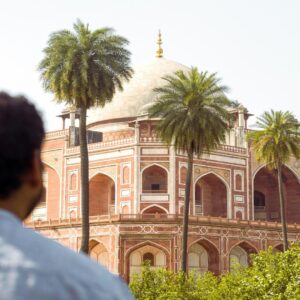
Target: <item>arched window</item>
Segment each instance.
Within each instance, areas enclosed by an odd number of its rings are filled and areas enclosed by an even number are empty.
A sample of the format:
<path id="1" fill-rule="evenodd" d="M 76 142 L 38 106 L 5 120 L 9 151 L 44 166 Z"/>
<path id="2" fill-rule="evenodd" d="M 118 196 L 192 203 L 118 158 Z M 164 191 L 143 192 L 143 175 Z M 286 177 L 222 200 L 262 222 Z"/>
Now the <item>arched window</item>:
<path id="1" fill-rule="evenodd" d="M 195 214 L 198 215 L 202 215 L 203 211 L 202 204 L 202 189 L 199 182 L 198 182 L 195 187 Z"/>
<path id="2" fill-rule="evenodd" d="M 187 168 L 183 166 L 182 168 L 181 166 L 180 173 L 180 184 L 184 184 L 186 183 L 187 169 Z"/>
<path id="3" fill-rule="evenodd" d="M 241 191 L 242 189 L 242 176 L 239 174 L 238 173 L 235 177 L 235 186 L 236 190 L 237 190 Z"/>
<path id="4" fill-rule="evenodd" d="M 47 172 L 43 172 L 42 176 L 44 189 L 45 189 L 44 192 L 43 196 L 41 200 L 38 205 L 40 207 L 45 207 L 46 205 L 48 190 L 49 186 L 48 188 L 48 174 Z"/>
<path id="5" fill-rule="evenodd" d="M 150 266 L 154 266 L 154 255 L 152 253 L 148 252 L 144 254 L 143 257 L 143 262 L 148 261 L 149 261 Z"/>
<path id="6" fill-rule="evenodd" d="M 95 261 L 104 266 L 108 268 L 109 264 L 109 257 L 107 249 L 102 245 L 103 244 L 98 243 L 91 249 L 90 253 L 90 257 Z"/>
<path id="7" fill-rule="evenodd" d="M 130 180 L 130 170 L 128 166 L 124 166 L 123 169 L 123 184 L 129 184 Z"/>
<path id="8" fill-rule="evenodd" d="M 136 273 L 140 273 L 142 269 L 143 262 L 148 261 L 150 262 L 151 269 L 161 268 L 165 268 L 167 265 L 167 258 L 165 253 L 161 250 L 155 247 L 150 245 L 146 245 L 133 251 L 130 255 L 129 258 L 129 274 L 128 272 L 129 278 L 130 278 L 132 274 Z"/>
<path id="9" fill-rule="evenodd" d="M 168 178 L 167 171 L 161 167 L 154 165 L 144 170 L 142 178 L 143 193 L 167 193 L 168 188 L 167 181 L 168 183 Z"/>
<path id="10" fill-rule="evenodd" d="M 195 195 L 195 204 L 198 205 L 202 205 L 202 190 L 200 184 L 196 184 Z"/>
<path id="11" fill-rule="evenodd" d="M 166 211 L 161 208 L 157 206 L 152 206 L 148 208 L 147 207 L 144 211 L 143 209 L 143 214 L 166 214 Z"/>
<path id="12" fill-rule="evenodd" d="M 227 188 L 225 184 L 219 177 L 212 173 L 203 176 L 196 182 L 195 187 L 195 201 L 196 201 L 195 205 L 199 205 L 199 210 L 201 202 L 201 212 L 204 216 L 223 217 L 227 217 Z M 197 214 L 197 208 L 196 211 Z"/>
<path id="13" fill-rule="evenodd" d="M 90 198 L 89 202 L 90 214 L 91 216 L 98 215 L 102 215 L 115 214 L 115 205 L 116 201 L 115 188 L 115 184 L 113 180 L 109 176 L 102 174 L 97 174 L 90 180 L 89 185 Z"/>
<path id="14" fill-rule="evenodd" d="M 111 205 L 114 205 L 115 203 L 115 184 L 113 183 L 111 183 L 111 189 L 110 196 L 111 200 L 110 198 Z"/>
<path id="15" fill-rule="evenodd" d="M 236 219 L 238 219 L 242 220 L 243 219 L 242 212 L 241 211 L 237 211 L 236 214 Z"/>
<path id="16" fill-rule="evenodd" d="M 264 208 L 265 206 L 265 195 L 262 193 L 258 191 L 255 191 L 254 194 L 254 205 L 256 209 L 260 208 Z"/>
<path id="17" fill-rule="evenodd" d="M 74 173 L 73 172 L 70 176 L 70 180 L 69 181 L 70 183 L 69 190 L 76 190 L 77 186 L 77 175 Z"/>
<path id="18" fill-rule="evenodd" d="M 32 219 L 36 221 L 43 221 L 47 219 L 47 204 L 49 191 L 48 180 L 48 172 L 43 172 L 42 176 L 43 180 L 44 192 L 42 195 L 42 197 L 39 202 L 35 208 L 32 213 Z"/>
<path id="19" fill-rule="evenodd" d="M 241 247 L 239 246 L 235 246 L 230 253 L 230 271 L 233 271 L 240 266 L 245 267 L 246 267 L 249 265 L 248 260 L 248 255 L 246 251 Z"/>
<path id="20" fill-rule="evenodd" d="M 122 208 L 122 214 L 129 214 L 129 209 L 128 205 L 124 205 Z"/>
<path id="21" fill-rule="evenodd" d="M 197 243 L 190 248 L 188 256 L 188 267 L 189 271 L 192 271 L 196 273 L 200 273 L 202 274 L 208 271 L 208 254 L 205 248 L 199 244 Z"/>
<path id="22" fill-rule="evenodd" d="M 283 244 L 279 244 L 281 245 L 278 245 L 273 248 L 273 252 L 275 253 L 279 252 L 283 252 Z"/>
<path id="23" fill-rule="evenodd" d="M 75 219 L 77 217 L 77 213 L 75 209 L 70 209 L 69 214 L 69 218 L 71 219 Z"/>

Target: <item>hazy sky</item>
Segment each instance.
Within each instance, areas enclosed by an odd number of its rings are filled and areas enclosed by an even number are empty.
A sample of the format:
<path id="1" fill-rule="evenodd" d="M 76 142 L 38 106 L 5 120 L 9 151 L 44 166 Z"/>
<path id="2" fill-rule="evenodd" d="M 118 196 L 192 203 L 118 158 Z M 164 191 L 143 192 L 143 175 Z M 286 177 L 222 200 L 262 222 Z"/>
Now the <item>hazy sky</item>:
<path id="1" fill-rule="evenodd" d="M 42 111 L 48 129 L 60 129 L 60 120 L 55 117 L 60 111 L 61 107 L 52 102 L 53 96 L 43 91 L 37 70 L 37 66 L 43 55 L 42 51 L 46 44 L 50 33 L 63 29 L 70 29 L 77 18 L 90 24 L 91 29 L 107 26 L 112 27 L 120 34 L 129 39 L 133 66 L 145 64 L 153 59 L 155 54 L 158 28 L 162 31 L 165 58 L 177 61 L 188 66 L 196 66 L 200 69 L 218 73 L 224 83 L 230 87 L 230 97 L 243 103 L 252 113 L 259 115 L 265 110 L 273 109 L 290 110 L 300 118 L 299 90 L 300 84 L 300 1 L 294 0 L 149 0 L 8 0 L 0 0 L 0 90 L 5 90 L 14 94 L 24 94 L 37 104 Z"/>

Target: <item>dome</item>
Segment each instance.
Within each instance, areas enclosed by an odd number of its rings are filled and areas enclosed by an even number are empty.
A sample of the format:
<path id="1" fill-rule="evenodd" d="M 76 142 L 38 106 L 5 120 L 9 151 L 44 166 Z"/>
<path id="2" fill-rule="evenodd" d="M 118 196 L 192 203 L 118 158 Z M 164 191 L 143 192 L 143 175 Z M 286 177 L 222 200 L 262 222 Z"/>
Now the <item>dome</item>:
<path id="1" fill-rule="evenodd" d="M 135 69 L 133 76 L 129 82 L 123 85 L 124 90 L 116 93 L 112 101 L 104 106 L 103 108 L 99 107 L 95 108 L 89 110 L 87 120 L 89 125 L 90 124 L 116 119 L 135 117 L 145 113 L 145 110 L 155 101 L 154 97 L 153 89 L 164 84 L 163 76 L 171 74 L 178 70 L 189 71 L 189 68 L 179 63 L 162 58 L 157 58 L 153 61 L 146 65 Z"/>

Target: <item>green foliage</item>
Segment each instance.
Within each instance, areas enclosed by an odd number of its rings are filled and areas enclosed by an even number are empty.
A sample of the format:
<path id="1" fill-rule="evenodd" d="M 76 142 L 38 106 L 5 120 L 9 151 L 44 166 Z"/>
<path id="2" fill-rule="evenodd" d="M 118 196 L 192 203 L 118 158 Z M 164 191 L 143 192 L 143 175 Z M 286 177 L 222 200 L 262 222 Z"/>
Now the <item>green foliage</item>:
<path id="1" fill-rule="evenodd" d="M 45 89 L 53 93 L 57 102 L 66 102 L 70 104 L 74 104 L 78 107 L 104 106 L 107 102 L 111 101 L 116 89 L 122 89 L 122 81 L 130 78 L 132 74 L 132 70 L 129 65 L 130 63 L 130 53 L 125 47 L 128 43 L 127 39 L 115 34 L 113 29 L 109 28 L 103 28 L 91 31 L 88 26 L 78 20 L 74 25 L 74 32 L 67 30 L 62 30 L 51 34 L 48 45 L 44 50 L 45 57 L 40 63 L 39 68 Z"/>
<path id="2" fill-rule="evenodd" d="M 248 300 L 257 299 L 275 300 L 300 299 L 300 247 L 294 244 L 290 249 L 284 252 L 276 252 L 275 254 L 271 248 L 266 251 L 262 251 L 257 255 L 253 255 L 252 260 L 253 263 L 251 267 L 238 269 L 233 273 L 226 274 L 218 278 L 208 272 L 203 276 L 188 275 L 187 277 L 182 273 L 176 274 L 166 270 L 156 270 L 152 271 L 149 266 L 145 266 L 140 276 L 136 275 L 130 283 L 130 287 L 135 297 L 139 300 L 166 299 L 170 300 L 181 299 L 192 300 L 196 299 L 215 300 Z"/>
<path id="3" fill-rule="evenodd" d="M 298 160 L 300 157 L 300 141 L 299 128 L 300 124 L 294 115 L 289 112 L 275 111 L 271 110 L 270 112 L 264 112 L 258 119 L 256 124 L 260 130 L 249 132 L 247 137 L 250 142 L 255 152 L 256 158 L 258 161 L 266 163 L 267 167 L 272 169 L 276 169 L 281 165 L 289 161 L 290 157 L 293 156 Z"/>
<path id="4" fill-rule="evenodd" d="M 197 276 L 193 275 L 185 276 L 183 272 L 175 273 L 164 269 L 152 270 L 150 269 L 149 265 L 145 265 L 140 275 L 134 274 L 130 284 L 130 287 L 133 294 L 138 300 L 156 300 L 154 299 L 163 300 L 190 299 L 208 299 L 217 283 L 217 278 L 209 272 L 203 276 Z"/>

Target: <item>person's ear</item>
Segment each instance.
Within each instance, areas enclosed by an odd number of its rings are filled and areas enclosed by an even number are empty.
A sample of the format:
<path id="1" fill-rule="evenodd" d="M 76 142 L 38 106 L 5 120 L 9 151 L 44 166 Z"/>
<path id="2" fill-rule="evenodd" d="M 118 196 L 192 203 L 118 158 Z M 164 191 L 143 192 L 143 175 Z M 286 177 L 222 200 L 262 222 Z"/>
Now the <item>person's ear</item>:
<path id="1" fill-rule="evenodd" d="M 32 165 L 32 169 L 30 175 L 30 181 L 33 186 L 40 186 L 43 184 L 42 181 L 42 172 L 43 168 L 39 151 L 35 151 L 33 156 Z"/>

